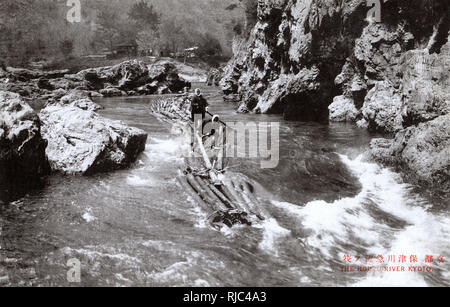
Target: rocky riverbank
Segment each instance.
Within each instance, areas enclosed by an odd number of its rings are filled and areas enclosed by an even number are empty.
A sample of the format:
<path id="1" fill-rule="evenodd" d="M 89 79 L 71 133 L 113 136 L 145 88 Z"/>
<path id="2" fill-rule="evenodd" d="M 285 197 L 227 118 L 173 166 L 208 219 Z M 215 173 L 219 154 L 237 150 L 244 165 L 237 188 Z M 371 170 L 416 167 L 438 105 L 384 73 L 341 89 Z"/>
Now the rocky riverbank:
<path id="1" fill-rule="evenodd" d="M 258 21 L 248 40 L 235 43 L 234 56 L 225 69 L 221 85 L 225 95 L 241 101 L 240 112 L 246 112 L 283 114 L 287 118 L 306 120 L 352 121 L 360 127 L 386 134 L 387 139 L 372 141 L 372 155 L 374 159 L 390 165 L 401 165 L 413 180 L 445 188 L 450 188 L 450 129 L 448 124 L 450 105 L 450 54 L 449 31 L 450 6 L 447 0 L 425 1 L 388 0 L 382 2 L 380 23 L 368 16 L 367 0 L 341 2 L 317 0 L 308 1 L 296 0 L 265 0 L 258 3 Z"/>
<path id="2" fill-rule="evenodd" d="M 48 101 L 52 102 L 62 97 L 72 90 L 82 90 L 91 92 L 93 96 L 102 96 L 106 97 L 115 96 L 127 96 L 176 93 L 180 92 L 186 87 L 191 87 L 190 83 L 179 77 L 175 64 L 169 62 L 159 63 L 148 65 L 139 61 L 133 60 L 124 62 L 114 66 L 103 67 L 87 69 L 74 74 L 67 74 L 66 70 L 48 72 L 33 70 L 13 68 L 8 67 L 6 71 L 0 71 L 0 90 L 15 92 L 21 95 L 25 100 L 32 101 L 37 99 L 44 100 L 44 104 Z"/>
<path id="3" fill-rule="evenodd" d="M 190 83 L 179 77 L 176 67 L 170 62 L 149 65 L 136 61 L 127 61 L 115 66 L 89 69 L 70 76 L 66 71 L 55 71 L 49 72 L 12 68 L 0 72 L 0 160 L 0 199 L 7 201 L 40 184 L 43 177 L 53 172 L 86 175 L 129 167 L 145 149 L 148 134 L 140 129 L 130 127 L 119 121 L 109 120 L 100 116 L 95 112 L 102 108 L 91 99 L 95 97 L 130 95 L 178 93 L 186 87 L 190 87 Z"/>
<path id="4" fill-rule="evenodd" d="M 86 175 L 125 168 L 131 165 L 145 148 L 147 137 L 147 133 L 140 129 L 130 127 L 119 121 L 114 121 L 103 118 L 94 112 L 100 107 L 90 99 L 89 93 L 78 90 L 72 92 L 46 107 L 37 113 L 16 93 L 0 91 L 0 199 L 5 200 L 13 199 L 30 189 L 39 186 L 42 182 L 41 178 L 53 172 Z"/>

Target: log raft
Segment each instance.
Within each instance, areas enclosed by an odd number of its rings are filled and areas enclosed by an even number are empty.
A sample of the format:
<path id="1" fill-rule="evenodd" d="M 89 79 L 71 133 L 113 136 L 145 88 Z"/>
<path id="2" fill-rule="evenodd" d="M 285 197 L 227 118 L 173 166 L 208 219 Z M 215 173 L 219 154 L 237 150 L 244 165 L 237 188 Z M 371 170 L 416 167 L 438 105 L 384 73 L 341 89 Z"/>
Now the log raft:
<path id="1" fill-rule="evenodd" d="M 265 219 L 265 214 L 248 183 L 228 176 L 226 171 L 224 159 L 224 144 L 219 142 L 224 134 L 223 128 L 218 130 L 219 137 L 213 146 L 214 150 L 207 152 L 203 135 L 195 134 L 197 150 L 200 158 L 200 168 L 197 158 L 185 158 L 186 166 L 177 179 L 181 186 L 207 214 L 210 225 L 216 229 L 220 229 L 225 226 L 230 227 L 237 225 L 251 225 Z M 150 109 L 152 114 L 161 121 L 182 126 L 186 129 L 194 130 L 190 119 L 189 98 L 183 97 L 160 99 L 152 103 Z M 212 152 L 214 157 L 210 158 Z"/>

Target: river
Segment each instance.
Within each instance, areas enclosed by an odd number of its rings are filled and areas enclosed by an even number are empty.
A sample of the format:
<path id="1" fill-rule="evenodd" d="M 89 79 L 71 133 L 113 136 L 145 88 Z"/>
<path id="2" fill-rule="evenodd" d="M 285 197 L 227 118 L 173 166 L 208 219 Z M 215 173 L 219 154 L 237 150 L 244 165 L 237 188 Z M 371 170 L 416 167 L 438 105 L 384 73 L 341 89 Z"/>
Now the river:
<path id="1" fill-rule="evenodd" d="M 280 163 L 275 169 L 261 169 L 256 159 L 238 159 L 229 170 L 251 182 L 270 218 L 258 225 L 216 231 L 207 225 L 206 216 L 176 182 L 176 177 L 183 163 L 180 151 L 180 139 L 173 135 L 169 125 L 160 123 L 148 111 L 149 97 L 106 98 L 97 101 L 106 108 L 100 113 L 106 117 L 119 120 L 148 131 L 149 137 L 145 151 L 131 169 L 87 177 L 51 176 L 44 189 L 31 192 L 19 200 L 0 207 L 1 236 L 0 247 L 0 276 L 9 275 L 9 286 L 67 286 L 68 259 L 78 259 L 81 264 L 81 283 L 73 285 L 90 286 L 450 286 L 450 217 L 447 211 L 448 199 L 433 196 L 404 183 L 398 173 L 365 160 L 364 154 L 373 135 L 352 125 L 288 122 L 275 115 L 251 115 L 237 114 L 233 105 L 223 103 L 218 89 L 202 87 L 214 113 L 221 115 L 224 120 L 280 123 Z M 368 260 L 373 267 L 399 266 L 401 254 L 407 258 L 404 272 L 370 271 L 343 272 L 343 266 L 365 267 Z M 409 272 L 411 256 L 418 256 L 414 266 L 428 268 L 429 272 Z M 427 255 L 434 256 L 432 263 L 424 263 Z M 378 256 L 383 256 L 384 262 L 377 265 Z"/>

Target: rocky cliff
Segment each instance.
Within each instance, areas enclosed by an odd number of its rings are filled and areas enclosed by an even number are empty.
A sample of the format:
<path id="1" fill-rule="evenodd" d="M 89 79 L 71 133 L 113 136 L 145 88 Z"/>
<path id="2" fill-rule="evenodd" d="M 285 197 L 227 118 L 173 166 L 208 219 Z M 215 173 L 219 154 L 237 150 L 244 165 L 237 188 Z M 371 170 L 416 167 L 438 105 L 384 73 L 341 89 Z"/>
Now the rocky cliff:
<path id="1" fill-rule="evenodd" d="M 450 65 L 449 29 L 450 3 L 446 0 L 380 0 L 379 17 L 376 6 L 372 9 L 365 0 L 266 0 L 258 3 L 258 21 L 248 40 L 235 48 L 235 55 L 226 68 L 221 83 L 224 93 L 241 101 L 239 111 L 283 114 L 287 119 L 314 120 L 350 121 L 370 130 L 397 136 L 391 143 L 398 143 L 395 149 L 389 147 L 390 158 L 381 158 L 377 145 L 382 143 L 385 150 L 388 146 L 384 141 L 375 141 L 372 145 L 374 156 L 385 162 L 396 161 L 415 173 L 419 179 L 428 182 L 448 182 L 450 175 L 449 163 L 444 152 L 434 155 L 438 180 L 429 167 L 433 162 L 420 163 L 421 156 L 440 152 L 442 146 L 449 146 L 448 118 L 450 95 L 449 75 Z M 431 131 L 443 129 L 437 138 Z M 419 141 L 423 136 L 428 139 Z"/>

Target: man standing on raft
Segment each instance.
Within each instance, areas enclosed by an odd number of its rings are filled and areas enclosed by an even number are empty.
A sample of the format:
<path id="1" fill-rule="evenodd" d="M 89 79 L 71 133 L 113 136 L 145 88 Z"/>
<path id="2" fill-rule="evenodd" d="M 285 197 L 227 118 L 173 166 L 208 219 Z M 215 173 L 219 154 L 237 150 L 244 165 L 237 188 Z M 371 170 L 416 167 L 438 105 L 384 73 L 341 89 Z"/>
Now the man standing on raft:
<path id="1" fill-rule="evenodd" d="M 197 88 L 195 91 L 195 95 L 193 97 L 191 101 L 191 118 L 194 123 L 196 119 L 196 114 L 197 116 L 201 115 L 201 118 L 202 122 L 205 118 L 207 110 L 208 112 L 208 108 L 209 104 L 203 96 L 200 89 Z"/>

